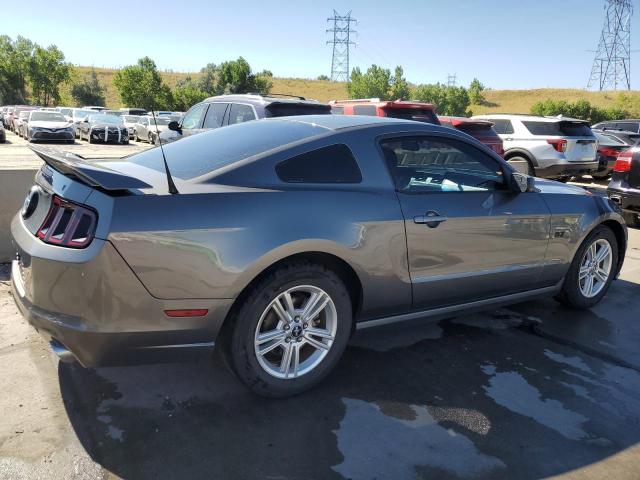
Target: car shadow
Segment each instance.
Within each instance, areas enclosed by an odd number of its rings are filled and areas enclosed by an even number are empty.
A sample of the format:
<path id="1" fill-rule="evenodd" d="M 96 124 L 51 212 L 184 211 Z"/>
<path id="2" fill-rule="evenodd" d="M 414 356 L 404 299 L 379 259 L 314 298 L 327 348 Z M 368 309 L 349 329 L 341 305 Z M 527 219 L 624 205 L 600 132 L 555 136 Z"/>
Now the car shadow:
<path id="1" fill-rule="evenodd" d="M 88 369 L 59 363 L 59 382 L 66 410 L 78 437 L 91 457 L 109 471 L 123 478 L 188 477 L 247 478 L 455 478 L 472 476 L 482 478 L 538 478 L 564 473 L 606 459 L 640 441 L 640 372 L 593 356 L 539 334 L 533 326 L 541 322 L 526 309 L 537 309 L 532 301 L 519 307 L 475 314 L 431 324 L 419 324 L 356 333 L 335 371 L 318 387 L 300 396 L 278 400 L 261 398 L 247 392 L 218 360 L 202 357 L 191 363 Z M 587 317 L 593 313 L 581 312 L 586 322 L 595 321 Z"/>

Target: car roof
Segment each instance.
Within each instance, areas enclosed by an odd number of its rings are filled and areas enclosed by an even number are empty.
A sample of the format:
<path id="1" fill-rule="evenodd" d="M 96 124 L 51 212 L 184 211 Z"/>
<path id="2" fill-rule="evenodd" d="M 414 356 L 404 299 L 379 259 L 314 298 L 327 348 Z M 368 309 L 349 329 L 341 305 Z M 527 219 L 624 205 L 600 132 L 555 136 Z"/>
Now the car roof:
<path id="1" fill-rule="evenodd" d="M 218 102 L 245 102 L 266 105 L 277 102 L 278 103 L 300 104 L 325 105 L 316 100 L 293 96 L 283 95 L 274 95 L 274 96 L 255 94 L 225 94 L 206 98 L 203 102 L 207 103 Z"/>
<path id="2" fill-rule="evenodd" d="M 318 126 L 330 130 L 339 130 L 364 126 L 369 125 L 395 125 L 399 124 L 416 125 L 421 125 L 428 128 L 436 126 L 430 124 L 408 120 L 386 117 L 355 115 L 301 115 L 297 116 L 292 116 L 268 118 L 263 121 L 272 121 L 305 123 L 309 125 Z"/>
<path id="3" fill-rule="evenodd" d="M 474 115 L 471 119 L 518 119 L 524 121 L 558 122 L 562 121 L 589 123 L 584 120 L 570 117 L 566 117 L 561 115 L 557 116 L 541 116 L 522 114 L 496 113 L 498 114 L 490 114 Z"/>

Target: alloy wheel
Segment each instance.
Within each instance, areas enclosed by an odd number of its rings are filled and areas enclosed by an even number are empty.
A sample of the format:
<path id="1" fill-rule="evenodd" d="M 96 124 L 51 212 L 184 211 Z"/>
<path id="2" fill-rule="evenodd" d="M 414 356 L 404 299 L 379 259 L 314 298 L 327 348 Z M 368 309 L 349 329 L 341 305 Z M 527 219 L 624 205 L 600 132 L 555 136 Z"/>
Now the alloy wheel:
<path id="1" fill-rule="evenodd" d="M 588 247 L 583 256 L 580 266 L 578 280 L 580 290 L 583 295 L 588 298 L 592 298 L 598 295 L 604 287 L 611 273 L 612 267 L 612 249 L 610 243 L 604 239 L 598 239 Z"/>
<path id="2" fill-rule="evenodd" d="M 311 285 L 294 286 L 276 296 L 264 310 L 257 325 L 254 340 L 254 350 L 258 361 L 263 370 L 272 376 L 282 379 L 297 378 L 314 370 L 324 359 L 330 350 L 335 338 L 337 327 L 337 313 L 335 305 L 330 296 L 322 289 Z"/>

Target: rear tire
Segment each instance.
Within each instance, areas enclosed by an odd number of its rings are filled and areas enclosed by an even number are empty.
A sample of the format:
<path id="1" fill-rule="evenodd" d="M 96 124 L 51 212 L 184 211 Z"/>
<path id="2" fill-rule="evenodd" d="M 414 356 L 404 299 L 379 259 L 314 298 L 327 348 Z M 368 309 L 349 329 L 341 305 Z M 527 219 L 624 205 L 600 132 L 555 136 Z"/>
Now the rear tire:
<path id="1" fill-rule="evenodd" d="M 526 158 L 522 156 L 512 156 L 507 161 L 517 172 L 532 176 L 534 175 L 534 171 L 530 161 Z"/>
<path id="2" fill-rule="evenodd" d="M 587 309 L 599 303 L 606 294 L 615 276 L 618 263 L 618 247 L 615 235 L 608 227 L 602 225 L 595 228 L 587 237 L 577 251 L 568 272 L 565 277 L 562 288 L 556 299 L 562 303 L 574 308 Z M 608 256 L 599 261 L 599 255 L 606 253 L 607 245 L 610 250 Z M 591 281 L 591 294 L 589 294 L 589 281 Z"/>
<path id="3" fill-rule="evenodd" d="M 322 266 L 303 261 L 297 261 L 281 266 L 257 283 L 241 301 L 239 308 L 228 318 L 219 343 L 227 364 L 246 387 L 256 394 L 269 397 L 284 397 L 298 394 L 311 388 L 325 378 L 335 366 L 345 350 L 352 327 L 352 305 L 347 289 L 336 273 Z M 305 309 L 308 305 L 310 313 L 318 308 L 317 315 L 305 315 Z M 266 334 L 275 335 L 272 340 L 259 339 Z M 259 354 L 260 349 L 269 352 Z M 319 302 L 313 307 L 315 298 Z M 320 308 L 326 300 L 326 306 Z"/>

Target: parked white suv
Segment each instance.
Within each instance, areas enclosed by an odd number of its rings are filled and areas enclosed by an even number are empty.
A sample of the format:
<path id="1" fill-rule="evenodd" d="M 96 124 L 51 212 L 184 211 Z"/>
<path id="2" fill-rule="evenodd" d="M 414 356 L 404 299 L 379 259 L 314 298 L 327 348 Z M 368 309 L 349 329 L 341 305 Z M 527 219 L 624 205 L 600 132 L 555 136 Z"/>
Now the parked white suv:
<path id="1" fill-rule="evenodd" d="M 504 142 L 504 158 L 517 170 L 526 174 L 566 181 L 572 177 L 591 173 L 597 171 L 597 140 L 587 122 L 562 116 L 551 117 L 505 114 L 476 115 L 472 118 L 488 120 L 494 123 L 494 128 Z"/>

